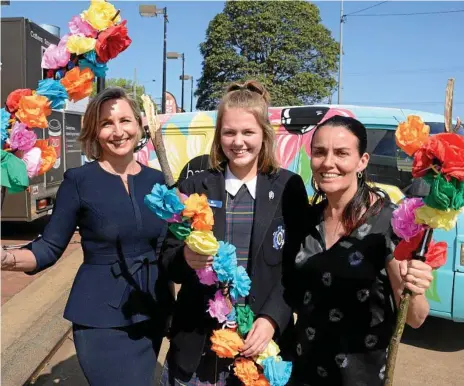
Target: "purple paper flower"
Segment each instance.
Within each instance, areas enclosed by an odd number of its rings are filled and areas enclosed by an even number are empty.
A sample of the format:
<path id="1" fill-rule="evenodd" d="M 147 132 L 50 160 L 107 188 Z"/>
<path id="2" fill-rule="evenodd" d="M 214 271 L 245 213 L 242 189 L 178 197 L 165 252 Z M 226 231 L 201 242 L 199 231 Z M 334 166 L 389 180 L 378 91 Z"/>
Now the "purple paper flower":
<path id="1" fill-rule="evenodd" d="M 418 234 L 424 227 L 423 225 L 415 223 L 415 211 L 424 205 L 422 198 L 406 198 L 394 212 L 391 222 L 394 233 L 399 237 L 407 241 Z"/>
<path id="2" fill-rule="evenodd" d="M 218 290 L 215 295 L 214 300 L 208 300 L 209 307 L 207 311 L 212 317 L 217 319 L 221 323 L 227 322 L 227 315 L 231 312 L 226 302 L 225 298 L 222 294 L 220 290 Z"/>
<path id="3" fill-rule="evenodd" d="M 73 34 L 81 34 L 87 37 L 97 38 L 98 31 L 93 28 L 90 24 L 83 20 L 82 20 L 80 16 L 74 16 L 68 24 L 70 32 Z"/>
<path id="4" fill-rule="evenodd" d="M 213 285 L 218 282 L 218 280 L 217 276 L 212 267 L 207 267 L 205 268 L 196 270 L 197 275 L 199 278 L 200 283 L 204 284 L 205 285 Z"/>
<path id="5" fill-rule="evenodd" d="M 16 122 L 14 125 L 10 134 L 10 147 L 14 150 L 18 149 L 23 151 L 27 151 L 31 149 L 36 144 L 37 137 L 34 131 L 28 130 L 26 125 L 22 123 Z"/>

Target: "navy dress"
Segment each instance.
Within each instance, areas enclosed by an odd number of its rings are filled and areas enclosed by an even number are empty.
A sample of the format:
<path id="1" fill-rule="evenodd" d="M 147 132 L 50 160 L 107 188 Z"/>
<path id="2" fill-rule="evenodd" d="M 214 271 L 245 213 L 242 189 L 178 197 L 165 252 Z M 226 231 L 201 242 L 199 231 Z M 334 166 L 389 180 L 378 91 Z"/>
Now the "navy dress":
<path id="1" fill-rule="evenodd" d="M 152 385 L 157 354 L 172 300 L 166 277 L 158 264 L 158 248 L 166 232 L 166 224 L 151 212 L 144 204 L 144 196 L 149 193 L 155 183 L 164 184 L 164 178 L 160 172 L 141 165 L 141 171 L 136 175 L 128 177 L 129 195 L 120 177 L 107 172 L 95 161 L 81 167 L 68 170 L 58 191 L 53 214 L 42 236 L 29 245 L 37 260 L 37 268 L 32 274 L 39 272 L 52 265 L 60 258 L 78 225 L 80 234 L 84 260 L 77 273 L 63 316 L 72 322 L 78 359 L 88 380 L 91 385 Z"/>

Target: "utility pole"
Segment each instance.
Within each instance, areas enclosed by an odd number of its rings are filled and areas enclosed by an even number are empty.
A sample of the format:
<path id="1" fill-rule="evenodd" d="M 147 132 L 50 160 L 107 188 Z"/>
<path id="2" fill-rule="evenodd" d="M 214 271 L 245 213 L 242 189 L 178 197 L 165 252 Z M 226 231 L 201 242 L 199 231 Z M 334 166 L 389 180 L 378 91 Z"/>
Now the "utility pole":
<path id="1" fill-rule="evenodd" d="M 134 68 L 134 72 L 133 89 L 133 98 L 135 102 L 137 100 L 136 83 L 136 68 Z"/>
<path id="2" fill-rule="evenodd" d="M 340 45 L 339 60 L 339 66 L 338 87 L 338 104 L 342 104 L 342 69 L 343 47 L 343 25 L 345 21 L 344 8 L 344 2 L 345 1 L 341 0 L 340 19 L 340 40 L 339 47 Z"/>

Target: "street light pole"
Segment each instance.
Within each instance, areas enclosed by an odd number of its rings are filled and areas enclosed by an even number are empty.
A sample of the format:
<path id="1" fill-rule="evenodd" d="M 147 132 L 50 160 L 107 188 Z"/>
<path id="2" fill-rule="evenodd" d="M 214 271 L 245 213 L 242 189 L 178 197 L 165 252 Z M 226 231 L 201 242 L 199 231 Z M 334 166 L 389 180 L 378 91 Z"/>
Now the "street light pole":
<path id="1" fill-rule="evenodd" d="M 193 76 L 191 76 L 191 95 L 190 112 L 194 111 L 192 110 L 193 108 Z"/>
<path id="2" fill-rule="evenodd" d="M 343 25 L 345 21 L 344 8 L 344 4 L 343 0 L 341 0 L 340 19 L 340 42 L 339 47 L 340 45 L 339 58 L 339 66 L 338 87 L 338 104 L 342 104 L 342 68 L 343 46 Z"/>
<path id="3" fill-rule="evenodd" d="M 162 91 L 162 113 L 165 114 L 166 112 L 166 60 L 167 38 L 167 23 L 168 19 L 167 12 L 167 7 L 163 8 L 164 22 L 164 33 L 163 54 L 163 70 Z"/>
<path id="4" fill-rule="evenodd" d="M 181 80 L 182 78 L 181 98 L 181 111 L 184 111 L 184 72 L 185 56 L 183 52 L 182 54 L 182 75 Z"/>

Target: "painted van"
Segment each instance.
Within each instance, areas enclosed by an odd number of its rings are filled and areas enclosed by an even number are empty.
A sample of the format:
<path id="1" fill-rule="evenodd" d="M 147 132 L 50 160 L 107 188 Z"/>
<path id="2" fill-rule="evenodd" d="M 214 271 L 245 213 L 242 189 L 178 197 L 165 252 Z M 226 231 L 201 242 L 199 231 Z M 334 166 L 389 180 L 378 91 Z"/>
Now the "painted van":
<path id="1" fill-rule="evenodd" d="M 335 115 L 351 116 L 359 120 L 368 128 L 368 151 L 371 157 L 368 172 L 371 181 L 386 190 L 392 199 L 397 202 L 406 196 L 423 195 L 425 185 L 419 180 L 413 180 L 411 173 L 412 160 L 398 149 L 395 142 L 394 133 L 398 124 L 406 119 L 407 115 L 418 115 L 430 126 L 432 135 L 443 132 L 445 118 L 441 115 L 418 111 L 395 108 L 385 108 L 343 105 L 315 105 L 298 107 L 277 107 L 269 109 L 269 117 L 276 133 L 276 153 L 282 167 L 298 173 L 303 179 L 309 196 L 312 196 L 310 160 L 311 156 L 310 142 L 316 125 Z M 167 156 L 175 179 L 186 179 L 208 167 L 208 156 L 213 139 L 217 111 L 160 115 Z M 432 315 L 458 321 L 464 322 L 464 216 L 462 212 L 455 228 L 447 232 L 440 230 L 434 231 L 434 240 L 448 242 L 448 256 L 447 263 L 434 273 L 434 282 L 427 292 Z M 137 159 L 144 164 L 154 168 L 161 169 L 151 142 L 137 153 Z M 457 132 L 464 136 L 464 127 Z"/>

